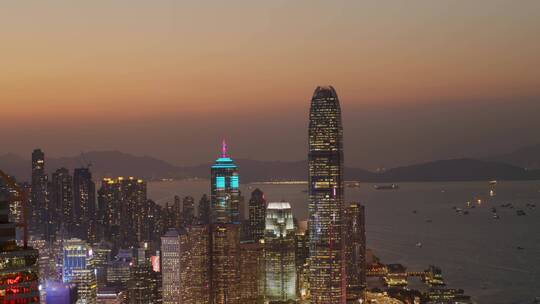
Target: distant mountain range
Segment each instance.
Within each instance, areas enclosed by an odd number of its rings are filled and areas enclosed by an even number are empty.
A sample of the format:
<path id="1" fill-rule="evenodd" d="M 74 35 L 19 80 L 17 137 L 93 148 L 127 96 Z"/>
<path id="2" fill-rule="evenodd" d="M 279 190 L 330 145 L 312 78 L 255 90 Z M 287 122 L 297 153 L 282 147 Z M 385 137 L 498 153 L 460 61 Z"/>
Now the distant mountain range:
<path id="1" fill-rule="evenodd" d="M 460 159 L 442 160 L 394 168 L 383 172 L 377 173 L 359 168 L 345 167 L 345 179 L 369 182 L 431 181 L 447 181 L 498 180 L 525 180 L 540 179 L 540 145 L 517 150 L 512 153 L 487 158 L 482 160 L 474 159 Z M 49 174 L 61 167 L 65 167 L 69 169 L 85 166 L 87 161 L 91 162 L 93 174 L 95 178 L 110 176 L 134 176 L 152 180 L 163 178 L 181 179 L 186 178 L 209 178 L 211 163 L 192 166 L 177 166 L 158 159 L 146 156 L 137 156 L 116 151 L 85 152 L 84 160 L 81 156 L 54 158 L 46 158 L 46 168 Z M 307 161 L 261 161 L 242 159 L 237 159 L 237 163 L 240 168 L 242 180 L 246 182 L 277 180 L 307 180 Z M 0 157 L 0 168 L 9 174 L 13 175 L 20 180 L 30 180 L 30 161 L 13 154 L 6 154 Z"/>
<path id="2" fill-rule="evenodd" d="M 540 144 L 535 145 L 521 148 L 510 153 L 503 154 L 485 158 L 485 160 L 500 162 L 511 164 L 517 166 L 531 170 L 536 170 L 540 169 Z"/>

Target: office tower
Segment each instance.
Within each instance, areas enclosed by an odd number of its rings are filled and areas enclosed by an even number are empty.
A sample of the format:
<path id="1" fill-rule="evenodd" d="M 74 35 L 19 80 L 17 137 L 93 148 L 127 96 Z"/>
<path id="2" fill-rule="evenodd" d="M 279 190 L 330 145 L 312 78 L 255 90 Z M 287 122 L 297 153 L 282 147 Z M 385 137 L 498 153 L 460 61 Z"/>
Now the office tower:
<path id="1" fill-rule="evenodd" d="M 211 214 L 210 207 L 210 201 L 205 193 L 201 198 L 198 205 L 198 220 L 199 224 L 210 224 L 210 212 Z"/>
<path id="2" fill-rule="evenodd" d="M 168 229 L 165 224 L 166 218 L 162 207 L 153 201 L 148 199 L 147 204 L 148 210 L 144 228 L 145 230 L 145 242 L 148 243 L 148 250 L 151 251 L 159 250 L 160 242 L 160 238 Z"/>
<path id="3" fill-rule="evenodd" d="M 93 246 L 93 261 L 94 267 L 96 271 L 96 277 L 97 283 L 99 288 L 106 286 L 107 282 L 107 271 L 108 265 L 111 260 L 111 245 L 103 241 Z"/>
<path id="4" fill-rule="evenodd" d="M 188 227 L 194 224 L 195 222 L 195 203 L 194 198 L 190 196 L 185 196 L 182 202 L 182 217 L 183 227 Z"/>
<path id="5" fill-rule="evenodd" d="M 148 233 L 144 230 L 148 227 L 145 223 L 148 219 L 148 202 L 146 193 L 146 181 L 132 177 L 127 178 L 119 177 L 117 179 L 105 178 L 103 179 L 101 188 L 98 192 L 98 207 L 99 221 L 100 225 L 103 230 L 101 234 L 104 239 L 112 242 L 116 248 L 127 248 L 135 246 L 144 241 Z"/>
<path id="6" fill-rule="evenodd" d="M 174 229 L 170 229 L 165 235 L 161 237 L 162 269 L 162 282 L 163 304 L 175 304 L 186 303 L 187 297 L 189 294 L 186 286 L 188 285 L 187 278 L 189 270 L 188 262 L 189 254 L 188 244 L 189 244 L 188 236 L 185 230 L 178 231 Z"/>
<path id="7" fill-rule="evenodd" d="M 24 248 L 16 245 L 16 224 L 9 221 L 9 200 L 5 193 L 0 193 L 0 303 L 39 303 L 39 288 L 38 251 L 30 247 Z"/>
<path id="8" fill-rule="evenodd" d="M 32 234 L 43 235 L 47 240 L 49 236 L 48 225 L 50 218 L 48 211 L 50 209 L 48 205 L 48 192 L 47 188 L 48 178 L 45 172 L 45 158 L 44 153 L 39 149 L 35 149 L 32 154 L 32 163 L 31 186 L 31 207 L 30 226 Z"/>
<path id="9" fill-rule="evenodd" d="M 298 221 L 296 225 L 296 264 L 297 268 L 305 267 L 307 260 L 309 256 L 309 237 L 307 232 L 307 228 L 308 224 L 307 221 Z"/>
<path id="10" fill-rule="evenodd" d="M 131 267 L 131 274 L 127 286 L 128 304 L 153 304 L 158 303 L 158 282 L 157 275 L 153 272 L 149 262 L 142 262 L 144 263 L 139 263 Z"/>
<path id="11" fill-rule="evenodd" d="M 41 239 L 37 240 L 31 240 L 30 243 L 33 248 L 37 250 L 39 254 L 38 265 L 39 272 L 40 284 L 42 284 L 49 280 L 56 281 L 62 280 L 61 279 L 62 262 L 60 259 L 59 252 L 62 252 L 54 245 L 59 241 L 56 241 L 53 243 Z"/>
<path id="12" fill-rule="evenodd" d="M 246 222 L 245 209 L 245 199 L 240 190 L 239 192 L 239 197 L 238 208 L 239 212 L 238 215 L 238 222 L 242 223 Z"/>
<path id="13" fill-rule="evenodd" d="M 241 303 L 251 304 L 262 303 L 264 302 L 264 286 L 265 280 L 264 273 L 265 269 L 264 250 L 264 244 L 261 242 L 255 242 L 251 240 L 241 242 L 240 247 L 240 284 L 239 288 L 240 294 L 240 299 Z"/>
<path id="14" fill-rule="evenodd" d="M 49 204 L 52 209 L 48 212 L 51 216 L 51 226 L 49 231 L 52 233 L 56 233 L 63 226 L 68 233 L 72 234 L 75 229 L 75 221 L 73 215 L 73 179 L 66 168 L 60 168 L 53 173 L 51 177 L 51 181 L 49 185 Z"/>
<path id="15" fill-rule="evenodd" d="M 211 226 L 210 230 L 211 236 L 210 240 L 211 272 L 210 287 L 211 295 L 210 302 L 215 304 L 236 303 L 240 303 L 240 295 L 239 291 L 240 277 L 240 249 L 241 227 L 239 220 L 239 205 L 240 197 L 238 168 L 227 154 L 227 147 L 225 141 L 223 141 L 221 155 L 211 167 L 211 191 L 210 218 Z"/>
<path id="16" fill-rule="evenodd" d="M 174 209 L 174 205 L 167 202 L 163 210 L 164 214 L 163 216 L 164 220 L 164 224 L 167 229 L 169 229 L 176 228 L 174 223 L 174 215 L 173 217 L 174 212 L 173 207 Z"/>
<path id="17" fill-rule="evenodd" d="M 344 230 L 347 237 L 345 241 L 346 275 L 347 273 L 347 295 L 348 299 L 354 300 L 362 298 L 366 285 L 366 247 L 365 224 L 365 211 L 364 206 L 358 203 L 353 203 L 345 210 L 344 221 Z"/>
<path id="18" fill-rule="evenodd" d="M 23 204 L 22 197 L 17 194 L 17 190 L 10 186 L 0 178 L 0 193 L 4 193 L 6 196 L 11 198 L 9 204 L 9 221 L 13 223 L 23 223 Z M 23 184 L 17 183 L 21 191 L 26 191 L 28 187 L 28 184 Z M 17 235 L 19 236 L 19 231 L 17 231 Z M 16 180 L 12 177 L 11 177 L 14 181 Z M 17 238 L 20 239 L 20 237 Z"/>
<path id="19" fill-rule="evenodd" d="M 271 301 L 281 301 L 296 300 L 296 279 L 295 234 L 294 221 L 290 204 L 287 202 L 270 202 L 267 208 L 265 226 L 266 226 L 264 243 L 265 249 L 265 298 Z"/>
<path id="20" fill-rule="evenodd" d="M 95 270 L 92 263 L 93 252 L 90 246 L 83 240 L 72 238 L 63 242 L 63 283 L 72 283 L 77 285 L 78 303 L 85 304 L 95 304 L 97 301 L 97 286 L 95 274 Z"/>
<path id="21" fill-rule="evenodd" d="M 317 87 L 311 100 L 309 130 L 309 152 L 308 156 L 309 172 L 309 224 L 310 246 L 310 282 L 311 304 L 329 304 L 346 303 L 346 289 L 342 235 L 343 195 L 343 148 L 341 114 L 340 105 L 336 92 L 332 86 L 326 87 Z"/>
<path id="22" fill-rule="evenodd" d="M 175 194 L 174 198 L 173 213 L 172 215 L 173 223 L 174 224 L 172 228 L 174 228 L 178 230 L 183 227 L 182 206 L 181 200 L 179 196 Z"/>
<path id="23" fill-rule="evenodd" d="M 191 304 L 208 304 L 210 300 L 210 233 L 208 225 L 196 225 L 190 227 L 188 233 L 190 246 L 190 262 L 189 260 L 190 269 L 188 281 L 191 299 Z"/>
<path id="24" fill-rule="evenodd" d="M 240 224 L 219 224 L 212 225 L 211 238 L 211 283 L 210 287 L 211 291 L 211 303 L 220 304 L 233 304 L 240 303 L 239 285 L 240 285 Z"/>
<path id="25" fill-rule="evenodd" d="M 266 213 L 266 201 L 264 197 L 264 193 L 260 189 L 256 188 L 251 194 L 251 197 L 249 201 L 249 230 L 250 238 L 256 242 L 258 242 L 264 238 L 265 229 Z"/>
<path id="26" fill-rule="evenodd" d="M 106 272 L 107 276 L 107 286 L 113 286 L 120 289 L 125 290 L 131 277 L 131 270 L 133 263 L 134 265 L 133 257 L 130 250 L 126 249 L 121 249 L 114 259 L 108 263 Z"/>
<path id="27" fill-rule="evenodd" d="M 239 183 L 238 168 L 227 154 L 227 147 L 225 141 L 223 141 L 221 155 L 211 167 L 211 223 L 235 223 L 239 221 L 239 198 L 240 200 Z"/>
<path id="28" fill-rule="evenodd" d="M 74 195 L 73 204 L 73 216 L 75 223 L 75 230 L 76 236 L 84 240 L 86 240 L 92 243 L 97 241 L 96 203 L 95 188 L 95 184 L 92 179 L 92 175 L 89 168 L 74 168 L 73 183 L 73 191 Z"/>

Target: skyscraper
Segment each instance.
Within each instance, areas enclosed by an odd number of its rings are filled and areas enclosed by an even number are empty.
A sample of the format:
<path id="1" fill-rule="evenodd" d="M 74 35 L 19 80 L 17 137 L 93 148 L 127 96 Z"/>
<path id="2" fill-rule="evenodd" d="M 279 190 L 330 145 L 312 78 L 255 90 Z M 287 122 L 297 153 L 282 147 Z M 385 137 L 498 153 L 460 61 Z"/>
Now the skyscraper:
<path id="1" fill-rule="evenodd" d="M 101 234 L 107 240 L 111 241 L 116 246 L 127 248 L 131 246 L 136 246 L 143 241 L 147 241 L 148 231 L 148 216 L 149 212 L 146 188 L 146 181 L 132 177 L 127 178 L 119 177 L 117 179 L 103 178 L 102 185 L 98 193 L 99 219 L 103 232 Z"/>
<path id="2" fill-rule="evenodd" d="M 161 238 L 162 270 L 162 280 L 163 304 L 178 304 L 185 303 L 187 292 L 187 273 L 189 270 L 187 263 L 187 259 L 189 255 L 188 246 L 188 236 L 185 230 L 179 232 L 175 229 L 171 229 Z"/>
<path id="3" fill-rule="evenodd" d="M 353 203 L 346 209 L 344 218 L 345 234 L 348 238 L 345 242 L 346 271 L 347 275 L 347 297 L 352 300 L 356 300 L 362 298 L 366 285 L 366 247 L 365 224 L 365 210 L 364 206 L 358 203 Z"/>
<path id="4" fill-rule="evenodd" d="M 74 229 L 73 204 L 73 179 L 66 168 L 60 168 L 53 173 L 49 187 L 49 203 L 52 208 L 49 212 L 52 217 L 51 224 L 54 230 L 50 230 L 52 234 L 59 230 L 62 225 L 68 233 L 73 233 Z"/>
<path id="5" fill-rule="evenodd" d="M 190 285 L 189 289 L 191 301 L 192 304 L 208 304 L 210 300 L 210 238 L 209 225 L 196 225 L 190 227 L 188 232 L 190 247 L 190 260 L 189 264 L 190 268 L 188 281 Z"/>
<path id="6" fill-rule="evenodd" d="M 48 225 L 50 218 L 48 211 L 49 210 L 47 188 L 48 178 L 45 172 L 45 154 L 39 149 L 35 149 L 32 154 L 31 198 L 31 217 L 30 226 L 32 229 L 33 234 L 40 234 L 47 238 L 49 237 Z"/>
<path id="7" fill-rule="evenodd" d="M 193 225 L 195 221 L 195 203 L 194 198 L 190 196 L 185 196 L 182 202 L 182 223 L 184 227 L 187 227 Z"/>
<path id="8" fill-rule="evenodd" d="M 257 188 L 251 193 L 251 197 L 249 201 L 249 231 L 250 239 L 254 240 L 255 242 L 259 242 L 259 240 L 264 239 L 265 226 L 266 216 L 266 201 L 264 197 L 264 193 L 260 189 Z"/>
<path id="9" fill-rule="evenodd" d="M 316 304 L 340 304 L 346 301 L 346 288 L 342 235 L 343 195 L 343 141 L 340 104 L 335 89 L 330 86 L 318 86 L 311 99 L 309 130 L 309 151 L 308 155 L 309 171 L 309 224 L 310 246 L 310 268 L 309 272 L 311 303 Z"/>
<path id="10" fill-rule="evenodd" d="M 97 223 L 95 187 L 95 184 L 92 179 L 92 175 L 89 168 L 74 168 L 73 185 L 73 216 L 76 228 L 75 230 L 77 237 L 93 243 L 97 241 L 97 226 L 96 228 Z"/>
<path id="11" fill-rule="evenodd" d="M 78 301 L 77 303 L 94 304 L 97 302 L 97 284 L 94 267 L 92 261 L 93 253 L 91 248 L 85 241 L 74 238 L 73 239 L 65 240 L 63 244 L 63 283 L 72 283 L 77 285 Z"/>
<path id="12" fill-rule="evenodd" d="M 221 155 L 211 167 L 211 206 L 210 210 L 211 218 L 210 259 L 211 278 L 210 282 L 211 296 L 210 301 L 215 304 L 240 303 L 239 282 L 240 284 L 240 248 L 241 226 L 239 222 L 239 205 L 240 197 L 238 168 L 227 154 L 227 147 L 225 141 L 223 141 Z"/>
<path id="13" fill-rule="evenodd" d="M 266 222 L 265 239 L 264 243 L 265 247 L 265 298 L 271 301 L 279 301 L 283 302 L 296 299 L 296 286 L 297 279 L 296 275 L 295 242 L 295 234 L 294 221 L 290 204 L 287 202 L 269 202 L 266 214 Z"/>
<path id="14" fill-rule="evenodd" d="M 183 222 L 182 211 L 182 205 L 180 197 L 177 195 L 175 195 L 174 198 L 173 210 L 172 217 L 173 226 L 175 229 L 179 229 L 184 226 L 183 225 L 182 220 Z"/>
<path id="15" fill-rule="evenodd" d="M 255 304 L 264 302 L 264 289 L 265 279 L 264 275 L 265 271 L 264 246 L 263 242 L 257 242 L 250 240 L 246 241 L 242 241 L 240 245 L 240 285 L 239 289 L 240 293 L 240 300 L 242 304 Z"/>
<path id="16" fill-rule="evenodd" d="M 138 261 L 130 270 L 130 278 L 127 285 L 128 301 L 129 304 L 152 304 L 161 303 L 160 299 L 158 299 L 158 278 L 157 273 L 153 272 L 149 260 L 147 261 Z"/>
<path id="17" fill-rule="evenodd" d="M 0 192 L 0 303 L 40 303 L 38 286 L 39 284 L 38 255 L 38 251 L 31 248 L 20 247 L 16 245 L 16 234 L 15 230 L 16 224 L 9 221 L 9 200 L 5 193 Z"/>
<path id="18" fill-rule="evenodd" d="M 240 281 L 240 224 L 223 224 L 219 223 L 212 226 L 211 248 L 211 296 L 210 303 L 221 304 L 241 304 L 239 291 Z"/>
<path id="19" fill-rule="evenodd" d="M 199 224 L 209 224 L 210 222 L 210 212 L 211 214 L 210 207 L 210 201 L 205 193 L 203 195 L 199 201 L 198 208 L 198 220 Z"/>
<path id="20" fill-rule="evenodd" d="M 238 168 L 233 161 L 227 154 L 227 145 L 223 140 L 221 154 L 214 164 L 211 168 L 211 223 L 236 223 L 239 219 L 239 203 L 240 197 Z"/>

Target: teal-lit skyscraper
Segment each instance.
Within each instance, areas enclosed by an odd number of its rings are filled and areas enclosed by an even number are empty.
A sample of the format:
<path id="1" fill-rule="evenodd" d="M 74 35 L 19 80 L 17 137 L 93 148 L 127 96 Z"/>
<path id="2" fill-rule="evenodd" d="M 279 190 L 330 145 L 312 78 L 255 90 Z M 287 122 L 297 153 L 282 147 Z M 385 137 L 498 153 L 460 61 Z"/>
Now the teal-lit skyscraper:
<path id="1" fill-rule="evenodd" d="M 223 141 L 220 156 L 211 168 L 211 172 L 210 237 L 210 303 L 221 304 L 237 304 L 241 303 L 239 290 L 240 280 L 240 234 L 239 209 L 240 197 L 238 168 L 232 159 L 228 156 L 226 143 Z"/>
<path id="2" fill-rule="evenodd" d="M 211 223 L 237 223 L 239 220 L 239 203 L 240 199 L 239 182 L 238 168 L 232 159 L 227 155 L 227 144 L 223 140 L 221 154 L 214 164 L 211 168 Z"/>

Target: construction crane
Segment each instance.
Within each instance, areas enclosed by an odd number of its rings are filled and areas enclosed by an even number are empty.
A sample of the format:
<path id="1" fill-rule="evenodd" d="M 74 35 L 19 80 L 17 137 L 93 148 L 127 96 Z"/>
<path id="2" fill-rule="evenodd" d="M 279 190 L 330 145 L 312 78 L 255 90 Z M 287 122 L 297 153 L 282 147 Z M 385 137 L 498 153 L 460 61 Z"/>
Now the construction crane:
<path id="1" fill-rule="evenodd" d="M 89 169 L 91 168 L 93 164 L 86 159 L 84 152 L 81 151 L 81 155 L 82 161 L 84 162 L 83 166 L 84 164 L 88 170 Z"/>
<path id="2" fill-rule="evenodd" d="M 23 223 L 17 223 L 17 227 L 23 227 L 23 242 L 25 250 L 28 246 L 28 236 L 27 213 L 26 207 L 27 201 L 27 195 L 25 191 L 20 188 L 12 178 L 1 170 L 0 171 L 0 177 L 5 183 L 8 187 L 12 189 L 16 192 L 15 196 L 10 197 L 11 200 L 17 200 L 21 201 L 23 210 Z"/>

